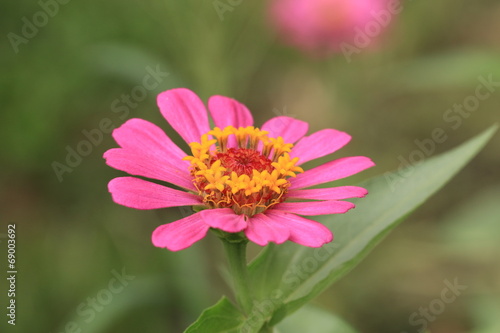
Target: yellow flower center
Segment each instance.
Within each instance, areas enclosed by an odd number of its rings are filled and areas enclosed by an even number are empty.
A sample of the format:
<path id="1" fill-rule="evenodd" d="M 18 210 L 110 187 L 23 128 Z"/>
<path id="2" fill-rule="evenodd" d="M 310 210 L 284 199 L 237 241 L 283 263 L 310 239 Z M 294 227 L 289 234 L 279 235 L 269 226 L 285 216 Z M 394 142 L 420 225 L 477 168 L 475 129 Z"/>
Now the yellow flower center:
<path id="1" fill-rule="evenodd" d="M 296 173 L 303 172 L 303 168 L 297 167 L 298 157 L 291 159 L 289 155 L 293 144 L 285 143 L 282 137 L 272 138 L 267 136 L 268 132 L 251 126 L 236 128 L 229 126 L 222 130 L 216 127 L 201 137 L 201 143 L 196 142 L 190 143 L 192 155 L 184 158 L 190 161 L 193 181 L 207 208 L 231 208 L 238 214 L 243 214 L 250 216 L 263 212 L 274 205 L 283 201 L 290 183 L 287 179 L 291 177 L 296 177 Z"/>

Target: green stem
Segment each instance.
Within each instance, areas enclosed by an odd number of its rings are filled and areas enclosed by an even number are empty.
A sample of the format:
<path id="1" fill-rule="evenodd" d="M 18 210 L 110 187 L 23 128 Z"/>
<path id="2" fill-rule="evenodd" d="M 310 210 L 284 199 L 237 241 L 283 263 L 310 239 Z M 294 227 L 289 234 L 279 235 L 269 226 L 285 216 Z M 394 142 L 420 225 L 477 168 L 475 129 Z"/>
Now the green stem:
<path id="1" fill-rule="evenodd" d="M 223 242 L 230 266 L 230 270 L 233 280 L 236 298 L 242 309 L 247 314 L 249 314 L 252 307 L 252 299 L 250 295 L 250 291 L 248 274 L 246 256 L 246 241 L 231 242 L 231 241 L 223 238 Z"/>

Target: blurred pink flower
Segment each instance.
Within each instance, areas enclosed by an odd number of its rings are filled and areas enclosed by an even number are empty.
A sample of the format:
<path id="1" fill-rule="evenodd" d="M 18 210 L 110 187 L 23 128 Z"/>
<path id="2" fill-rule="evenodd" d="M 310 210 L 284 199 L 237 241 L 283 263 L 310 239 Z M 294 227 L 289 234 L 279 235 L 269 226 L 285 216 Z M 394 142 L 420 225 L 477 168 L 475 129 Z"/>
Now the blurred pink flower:
<path id="1" fill-rule="evenodd" d="M 342 51 L 342 44 L 359 48 L 365 48 L 375 40 L 377 36 L 390 21 L 397 11 L 393 4 L 389 9 L 387 0 L 270 0 L 270 17 L 271 23 L 286 42 L 307 52 L 318 55 L 325 55 Z M 360 46 L 356 38 L 362 41 Z"/>
<path id="2" fill-rule="evenodd" d="M 351 137 L 346 133 L 331 129 L 322 130 L 307 136 L 308 126 L 306 122 L 283 116 L 272 118 L 259 129 L 254 127 L 252 115 L 246 107 L 235 100 L 221 96 L 212 96 L 208 102 L 211 117 L 216 127 L 210 130 L 208 114 L 202 101 L 191 90 L 180 88 L 163 92 L 158 97 L 158 107 L 168 122 L 191 147 L 190 157 L 182 150 L 156 125 L 141 119 L 132 119 L 113 131 L 113 137 L 121 147 L 108 150 L 104 155 L 107 165 L 133 175 L 153 179 L 172 184 L 183 190 L 176 189 L 134 177 L 119 177 L 110 181 L 108 187 L 114 201 L 119 204 L 136 209 L 155 209 L 179 206 L 199 206 L 204 209 L 180 220 L 160 226 L 153 232 L 152 239 L 154 245 L 176 251 L 185 249 L 204 237 L 210 228 L 215 228 L 231 233 L 243 232 L 249 240 L 263 246 L 270 242 L 282 243 L 288 240 L 310 247 L 320 247 L 334 238 L 330 230 L 318 222 L 299 216 L 304 215 L 309 216 L 344 213 L 355 205 L 340 199 L 366 196 L 367 191 L 361 187 L 350 186 L 316 189 L 303 189 L 349 176 L 375 165 L 369 158 L 360 156 L 337 159 L 304 172 L 300 165 L 311 160 L 333 153 L 349 142 Z"/>

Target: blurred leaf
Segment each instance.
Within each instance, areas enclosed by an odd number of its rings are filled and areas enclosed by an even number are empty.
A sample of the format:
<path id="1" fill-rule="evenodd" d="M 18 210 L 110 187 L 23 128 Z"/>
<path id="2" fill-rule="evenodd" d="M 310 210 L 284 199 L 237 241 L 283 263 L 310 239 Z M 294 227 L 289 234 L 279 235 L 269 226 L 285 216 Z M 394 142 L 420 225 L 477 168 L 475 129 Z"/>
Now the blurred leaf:
<path id="1" fill-rule="evenodd" d="M 494 80 L 500 78 L 500 59 L 496 52 L 484 52 L 468 50 L 461 50 L 418 59 L 410 62 L 397 65 L 387 72 L 389 82 L 392 82 L 395 88 L 412 91 L 458 88 L 468 87 L 477 83 L 478 75 L 493 75 Z"/>
<path id="2" fill-rule="evenodd" d="M 500 312 L 500 304 L 499 300 L 492 295 L 488 295 L 472 301 L 470 306 L 474 321 L 475 321 L 477 328 L 470 332 L 477 333 L 496 333 L 500 332 L 500 319 L 498 315 Z"/>
<path id="3" fill-rule="evenodd" d="M 397 186 L 391 187 L 385 174 L 360 185 L 369 190 L 370 196 L 359 201 L 358 208 L 346 215 L 326 217 L 321 220 L 336 234 L 336 241 L 319 249 L 310 248 L 291 243 L 282 244 L 278 247 L 268 247 L 250 266 L 251 279 L 255 282 L 253 287 L 262 301 L 254 307 L 254 313 L 264 321 L 270 317 L 270 324 L 274 325 L 301 307 L 358 264 L 377 243 L 406 216 L 419 206 L 446 183 L 470 160 L 478 153 L 496 131 L 497 126 L 493 126 L 481 134 L 452 150 L 418 165 L 409 167 L 398 175 L 405 175 Z"/>
<path id="4" fill-rule="evenodd" d="M 440 225 L 444 240 L 451 245 L 455 245 L 462 251 L 477 254 L 484 254 L 484 247 L 499 247 L 498 239 L 500 238 L 500 200 L 500 187 L 495 187 L 487 189 L 463 203 L 459 208 L 448 215 Z"/>
<path id="5" fill-rule="evenodd" d="M 311 306 L 305 306 L 291 316 L 287 318 L 277 326 L 278 332 L 291 333 L 296 333 L 311 332 L 311 328 L 314 328 L 314 333 L 354 333 L 358 332 L 338 317 L 318 308 Z"/>
<path id="6" fill-rule="evenodd" d="M 213 306 L 205 310 L 200 316 L 195 323 L 194 323 L 185 330 L 185 333 L 235 333 L 240 332 L 239 328 L 244 324 L 245 319 L 242 313 L 224 296 L 220 301 Z"/>

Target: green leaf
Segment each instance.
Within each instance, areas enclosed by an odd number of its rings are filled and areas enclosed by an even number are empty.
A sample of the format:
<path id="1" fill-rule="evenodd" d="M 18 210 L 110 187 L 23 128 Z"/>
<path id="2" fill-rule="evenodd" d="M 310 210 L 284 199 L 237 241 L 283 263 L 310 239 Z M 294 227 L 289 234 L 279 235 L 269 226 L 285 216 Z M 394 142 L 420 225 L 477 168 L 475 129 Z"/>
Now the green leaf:
<path id="1" fill-rule="evenodd" d="M 320 221 L 329 227 L 336 236 L 335 241 L 317 249 L 305 247 L 289 242 L 278 246 L 271 244 L 251 263 L 249 270 L 255 301 L 251 313 L 246 317 L 231 303 L 225 297 L 212 307 L 204 311 L 198 320 L 185 331 L 185 333 L 202 332 L 234 332 L 255 333 L 272 332 L 270 326 L 278 324 L 284 318 L 300 308 L 338 279 L 343 276 L 362 260 L 388 232 L 396 226 L 408 215 L 442 187 L 479 152 L 497 130 L 496 125 L 462 145 L 446 153 L 429 159 L 422 163 L 391 174 L 387 173 L 359 185 L 369 189 L 370 195 L 358 201 L 356 209 L 348 214 L 323 217 Z M 315 328 L 320 325 L 315 320 Z"/>
<path id="2" fill-rule="evenodd" d="M 313 331 L 315 333 L 356 333 L 358 332 L 341 319 L 321 309 L 309 305 L 303 307 L 291 316 L 287 318 L 276 327 L 279 332 L 290 333 L 301 333 Z"/>
<path id="3" fill-rule="evenodd" d="M 224 296 L 220 301 L 213 306 L 205 310 L 196 321 L 185 330 L 185 333 L 235 333 L 240 332 L 239 328 L 244 324 L 245 318 L 241 312 Z"/>
<path id="4" fill-rule="evenodd" d="M 335 234 L 334 242 L 317 249 L 300 246 L 291 242 L 277 246 L 272 246 L 262 252 L 250 266 L 250 277 L 254 284 L 255 296 L 259 299 L 249 317 L 255 325 L 258 320 L 263 325 L 268 318 L 270 325 L 275 325 L 288 315 L 295 311 L 315 297 L 335 281 L 346 274 L 365 257 L 386 234 L 396 226 L 407 216 L 441 188 L 478 153 L 496 131 L 497 125 L 491 128 L 458 147 L 444 154 L 431 158 L 424 162 L 392 174 L 387 173 L 359 185 L 368 189 L 370 193 L 367 197 L 357 201 L 357 208 L 347 214 L 325 217 L 319 220 L 329 227 Z"/>

